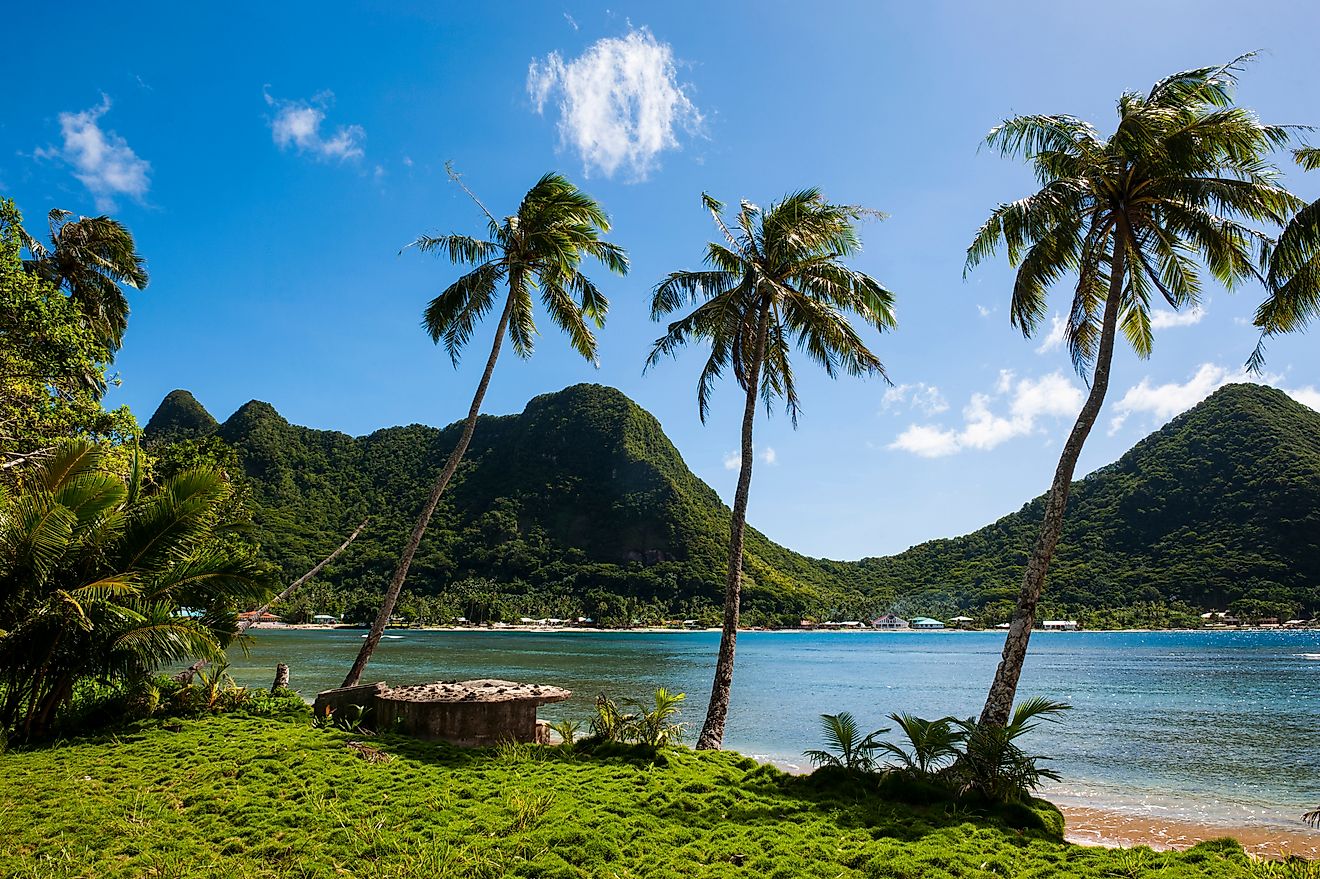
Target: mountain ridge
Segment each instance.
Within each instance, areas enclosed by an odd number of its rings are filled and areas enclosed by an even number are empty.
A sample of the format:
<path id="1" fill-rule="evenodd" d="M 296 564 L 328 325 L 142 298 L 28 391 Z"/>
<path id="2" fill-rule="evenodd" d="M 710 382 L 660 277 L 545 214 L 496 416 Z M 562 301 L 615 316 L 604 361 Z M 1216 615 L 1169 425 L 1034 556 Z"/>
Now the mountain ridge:
<path id="1" fill-rule="evenodd" d="M 613 387 L 578 385 L 531 399 L 521 414 L 481 417 L 471 449 L 427 537 L 410 583 L 424 605 L 429 597 L 471 610 L 476 593 L 499 595 L 486 610 L 508 614 L 525 605 L 607 616 L 646 611 L 711 616 L 721 600 L 729 512 L 712 488 L 693 475 L 654 417 Z M 1156 602 L 1191 609 L 1248 600 L 1314 609 L 1320 576 L 1320 513 L 1320 415 L 1269 387 L 1229 385 L 1142 440 L 1116 461 L 1075 482 L 1066 525 L 1044 605 L 1064 612 Z M 274 561 L 293 577 L 367 514 L 376 517 L 375 532 L 325 578 L 334 590 L 371 604 L 438 465 L 456 439 L 459 425 L 386 427 L 360 437 L 291 425 L 271 404 L 249 400 L 220 425 L 187 393 L 175 391 L 163 401 L 145 432 L 149 445 L 186 436 L 217 436 L 236 449 L 253 488 L 259 537 Z M 1043 501 L 1039 498 L 967 535 L 924 542 L 896 555 L 848 561 L 808 558 L 751 532 L 746 553 L 748 621 L 782 623 L 803 614 L 857 616 L 886 609 L 1002 615 L 1011 604 Z"/>

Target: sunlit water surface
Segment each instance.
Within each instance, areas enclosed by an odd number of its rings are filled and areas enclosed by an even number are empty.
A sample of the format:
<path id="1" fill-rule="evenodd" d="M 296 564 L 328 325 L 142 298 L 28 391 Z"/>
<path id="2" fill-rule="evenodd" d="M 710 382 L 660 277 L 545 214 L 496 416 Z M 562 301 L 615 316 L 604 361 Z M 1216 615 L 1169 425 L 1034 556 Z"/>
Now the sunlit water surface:
<path id="1" fill-rule="evenodd" d="M 1036 633 L 1019 693 L 1062 699 L 1075 707 L 1060 725 L 1044 724 L 1028 741 L 1065 779 L 1048 792 L 1057 801 L 1102 806 L 1113 810 L 1232 825 L 1298 825 L 1299 814 L 1320 805 L 1320 632 Z M 848 710 L 870 729 L 889 725 L 884 715 L 901 710 L 927 717 L 977 714 L 1003 645 L 1002 632 L 748 632 L 739 635 L 734 690 L 725 746 L 791 768 L 805 768 L 801 752 L 819 745 L 817 715 Z M 645 699 L 657 686 L 689 694 L 684 717 L 696 730 L 704 713 L 719 635 L 715 632 L 617 633 L 442 632 L 404 631 L 381 643 L 366 678 L 397 684 L 484 677 L 560 685 L 575 691 L 572 701 L 542 708 L 543 718 L 586 717 L 597 693 Z M 277 661 L 292 666 L 292 685 L 306 696 L 339 684 L 361 643 L 360 630 L 258 630 L 246 656 L 234 651 L 231 672 L 241 684 L 269 686 Z"/>

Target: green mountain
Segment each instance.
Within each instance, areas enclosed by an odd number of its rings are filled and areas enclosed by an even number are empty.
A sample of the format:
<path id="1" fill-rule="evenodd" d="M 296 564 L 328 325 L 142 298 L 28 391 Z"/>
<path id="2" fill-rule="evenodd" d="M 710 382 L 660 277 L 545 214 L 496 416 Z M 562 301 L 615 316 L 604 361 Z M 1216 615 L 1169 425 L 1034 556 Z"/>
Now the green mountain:
<path id="1" fill-rule="evenodd" d="M 1250 617 L 1320 611 L 1320 414 L 1273 388 L 1255 384 L 1227 385 L 1143 440 L 1114 463 L 1073 484 L 1062 540 L 1050 570 L 1045 606 L 1056 612 L 1128 607 L 1138 603 L 1180 604 L 1199 609 L 1238 607 Z M 953 594 L 965 608 L 994 608 L 985 616 L 1004 619 L 1013 600 L 1044 509 L 1043 496 L 985 528 L 963 537 L 926 542 L 894 556 L 826 566 L 838 577 L 870 595 L 898 599 L 925 595 L 928 602 Z"/>
<path id="2" fill-rule="evenodd" d="M 213 433 L 219 424 L 188 390 L 176 389 L 167 394 L 146 426 L 143 434 L 153 442 L 164 442 L 201 437 Z"/>
<path id="3" fill-rule="evenodd" d="M 630 614 L 713 616 L 722 601 L 730 513 L 713 490 L 690 472 L 656 420 L 617 390 L 597 385 L 580 385 L 533 399 L 519 416 L 482 416 L 467 455 L 433 521 L 410 573 L 410 589 L 425 607 L 427 597 L 443 599 L 435 614 L 454 612 L 478 619 L 495 614 L 579 615 L 626 621 Z M 460 424 L 441 430 L 420 425 L 389 428 L 358 438 L 291 425 L 268 404 L 252 400 L 212 432 L 235 448 L 251 483 L 260 540 L 266 553 L 291 578 L 310 567 L 368 515 L 370 527 L 325 579 L 353 598 L 318 596 L 323 602 L 366 613 L 384 584 L 438 468 L 457 439 Z M 836 584 L 818 565 L 752 532 L 747 539 L 747 603 L 753 619 L 791 619 L 831 598 Z M 150 424 L 176 425 L 177 392 L 168 398 Z M 179 432 L 159 435 L 149 426 L 148 445 L 175 438 Z M 360 597 L 368 609 L 350 607 Z"/>
<path id="4" fill-rule="evenodd" d="M 605 622 L 689 616 L 714 620 L 721 602 L 729 513 L 714 491 L 689 471 L 655 419 L 617 390 L 597 385 L 579 385 L 533 399 L 520 415 L 481 417 L 470 451 L 436 517 L 413 567 L 405 613 L 429 619 L 588 615 Z M 1076 483 L 1044 606 L 1047 612 L 1081 616 L 1086 623 L 1157 623 L 1201 608 L 1254 607 L 1261 615 L 1317 609 L 1320 572 L 1320 415 L 1273 389 L 1248 384 L 1227 386 L 1145 439 L 1115 463 Z M 145 434 L 152 448 L 183 437 L 215 436 L 232 446 L 249 478 L 263 550 L 291 578 L 305 571 L 368 515 L 372 523 L 347 554 L 288 608 L 292 613 L 337 611 L 358 619 L 369 616 L 432 478 L 458 436 L 458 424 L 441 430 L 420 425 L 384 429 L 362 438 L 290 425 L 268 404 L 252 400 L 219 426 L 189 394 L 176 390 L 153 417 Z M 946 616 L 960 611 L 989 620 L 1006 618 L 1043 508 L 1039 497 L 1011 515 L 967 536 L 922 544 L 896 556 L 842 562 L 808 559 L 751 532 L 747 548 L 746 616 L 751 624 L 794 621 L 801 615 L 860 617 L 887 609 Z M 1113 610 L 1144 606 L 1146 617 L 1120 619 Z"/>

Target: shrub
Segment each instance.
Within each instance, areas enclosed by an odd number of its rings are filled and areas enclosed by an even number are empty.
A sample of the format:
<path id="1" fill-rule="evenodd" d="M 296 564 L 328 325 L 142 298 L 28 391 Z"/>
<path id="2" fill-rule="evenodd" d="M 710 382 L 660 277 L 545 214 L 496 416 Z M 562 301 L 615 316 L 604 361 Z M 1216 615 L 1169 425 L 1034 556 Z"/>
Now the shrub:
<path id="1" fill-rule="evenodd" d="M 808 750 L 803 753 L 817 768 L 836 767 L 851 771 L 869 772 L 875 769 L 874 753 L 882 746 L 877 737 L 889 732 L 888 728 L 878 729 L 863 737 L 853 715 L 849 711 L 833 715 L 823 713 L 820 717 L 820 724 L 828 750 Z"/>
<path id="2" fill-rule="evenodd" d="M 965 738 L 965 734 L 953 717 L 947 717 L 936 720 L 926 720 L 907 713 L 894 713 L 889 716 L 902 731 L 908 742 L 908 749 L 887 741 L 877 743 L 878 750 L 891 756 L 897 761 L 886 767 L 925 779 L 930 779 L 953 762 L 960 754 L 958 746 Z"/>
<path id="3" fill-rule="evenodd" d="M 949 778 L 963 796 L 998 804 L 1026 802 L 1045 779 L 1060 780 L 1058 774 L 1038 764 L 1050 758 L 1028 754 L 1019 747 L 1016 740 L 1037 727 L 1036 719 L 1058 722 L 1058 715 L 1072 706 L 1039 697 L 1018 704 L 1008 725 L 982 724 L 973 719 L 957 722 L 963 733 L 963 751 L 947 772 Z"/>

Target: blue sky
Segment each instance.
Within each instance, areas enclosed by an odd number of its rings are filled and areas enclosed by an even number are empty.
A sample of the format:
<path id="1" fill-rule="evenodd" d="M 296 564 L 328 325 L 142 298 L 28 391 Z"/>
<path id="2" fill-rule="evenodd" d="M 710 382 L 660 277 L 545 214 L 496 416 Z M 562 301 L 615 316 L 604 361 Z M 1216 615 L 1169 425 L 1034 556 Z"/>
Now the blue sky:
<path id="1" fill-rule="evenodd" d="M 805 553 L 844 558 L 890 553 L 926 539 L 967 532 L 1013 510 L 1045 488 L 1083 388 L 1049 334 L 1027 341 L 1007 323 L 1009 268 L 1000 262 L 962 278 L 963 254 L 972 233 L 996 203 L 1026 194 L 1033 183 L 1026 169 L 977 148 L 986 131 L 1007 114 L 1067 111 L 1110 129 L 1115 98 L 1173 71 L 1263 50 L 1243 79 L 1239 99 L 1271 122 L 1320 124 L 1320 8 L 1300 3 L 1114 2 L 1084 18 L 1059 3 L 469 4 L 269 5 L 258 14 L 180 3 L 126 13 L 104 5 L 43 7 L 26 32 L 60 35 L 56 62 L 48 39 L 10 40 L 9 105 L 0 120 L 0 191 L 15 197 L 33 225 L 54 205 L 85 214 L 106 210 L 128 223 L 149 261 L 152 285 L 132 298 L 133 312 L 110 404 L 129 403 L 143 423 L 169 389 L 187 387 L 221 420 L 250 398 L 270 401 L 292 422 L 357 434 L 400 423 L 446 424 L 464 415 L 491 326 L 458 371 L 417 327 L 423 305 L 456 276 L 449 264 L 400 248 L 421 233 L 482 231 L 478 213 L 442 171 L 450 159 L 495 213 L 511 212 L 528 185 L 550 168 L 577 179 L 607 207 L 634 266 L 626 280 L 597 274 L 612 303 L 598 370 L 580 360 L 547 324 L 531 362 L 504 357 L 485 411 L 519 412 L 530 397 L 585 380 L 615 385 L 655 414 L 696 474 L 730 497 L 740 406 L 735 387 L 722 389 L 707 425 L 698 421 L 693 386 L 703 355 L 695 350 L 642 376 L 643 357 L 661 329 L 648 319 L 649 289 L 668 270 L 696 266 L 712 228 L 698 194 L 765 203 L 804 185 L 891 214 L 863 229 L 865 252 L 854 262 L 897 293 L 899 330 L 872 340 L 896 384 L 827 379 L 805 361 L 800 370 L 805 413 L 796 432 L 782 415 L 759 421 L 750 521 L 776 540 Z M 1255 340 L 1246 322 L 1261 294 L 1208 288 L 1202 313 L 1163 317 L 1151 361 L 1119 355 L 1108 404 L 1082 459 L 1083 473 L 1113 460 L 1146 433 L 1236 375 Z M 1313 339 L 1300 335 L 1271 345 L 1267 380 L 1320 407 Z M 1289 172 L 1290 185 L 1308 200 L 1320 195 L 1320 175 Z"/>

